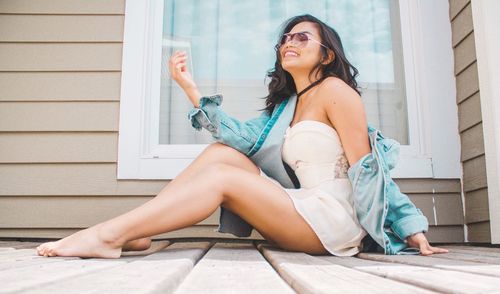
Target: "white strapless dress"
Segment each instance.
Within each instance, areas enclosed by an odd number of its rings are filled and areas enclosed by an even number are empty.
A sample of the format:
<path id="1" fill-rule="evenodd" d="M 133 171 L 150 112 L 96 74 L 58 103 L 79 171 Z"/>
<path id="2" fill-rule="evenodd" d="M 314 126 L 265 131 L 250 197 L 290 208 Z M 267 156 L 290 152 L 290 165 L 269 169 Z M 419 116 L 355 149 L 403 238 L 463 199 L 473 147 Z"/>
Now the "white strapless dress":
<path id="1" fill-rule="evenodd" d="M 361 240 L 368 234 L 360 225 L 355 213 L 353 201 L 353 191 L 347 172 L 349 165 L 336 130 L 327 124 L 313 120 L 304 120 L 297 123 L 292 127 L 287 128 L 282 148 L 282 158 L 294 171 L 301 185 L 300 189 L 290 189 L 282 187 L 280 183 L 266 175 L 261 169 L 261 175 L 267 178 L 285 190 L 292 200 L 297 211 L 307 222 L 315 232 L 325 248 L 332 254 L 338 256 L 352 256 L 360 252 L 362 247 Z"/>

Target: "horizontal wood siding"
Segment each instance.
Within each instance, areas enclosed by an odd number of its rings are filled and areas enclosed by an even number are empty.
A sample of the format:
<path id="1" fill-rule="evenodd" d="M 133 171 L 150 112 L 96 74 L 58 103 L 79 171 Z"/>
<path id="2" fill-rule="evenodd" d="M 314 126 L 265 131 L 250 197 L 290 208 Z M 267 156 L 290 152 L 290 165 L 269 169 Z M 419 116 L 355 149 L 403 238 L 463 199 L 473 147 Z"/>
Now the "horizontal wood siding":
<path id="1" fill-rule="evenodd" d="M 113 72 L 66 72 L 0 72 L 0 101 L 4 102 L 13 101 L 24 101 L 28 102 L 33 101 L 40 102 L 50 101 L 61 102 L 112 101 L 119 101 L 121 73 L 117 71 Z M 11 86 L 16 84 L 16 87 Z"/>
<path id="2" fill-rule="evenodd" d="M 2 0 L 0 6 L 0 237 L 19 237 L 58 238 L 118 215 L 140 205 L 158 194 L 169 180 L 116 180 L 121 66 L 125 0 L 112 1 L 68 0 Z M 439 242 L 463 242 L 463 220 L 460 180 L 456 179 L 396 179 L 396 183 L 425 214 L 430 222 L 429 240 Z M 156 237 L 233 237 L 232 235 L 216 233 L 220 208 L 212 215 L 195 226 L 160 235 Z M 255 230 L 250 238 L 263 238 Z"/>
<path id="3" fill-rule="evenodd" d="M 463 185 L 465 201 L 465 222 L 467 226 L 467 239 L 471 242 L 491 242 L 491 237 L 489 225 L 488 194 L 483 131 L 477 66 L 471 5 L 470 0 L 450 0 L 450 17 L 452 28 L 452 41 L 454 50 L 455 70 L 457 89 L 457 98 L 459 122 L 459 129 L 461 140 L 461 160 L 463 164 Z"/>

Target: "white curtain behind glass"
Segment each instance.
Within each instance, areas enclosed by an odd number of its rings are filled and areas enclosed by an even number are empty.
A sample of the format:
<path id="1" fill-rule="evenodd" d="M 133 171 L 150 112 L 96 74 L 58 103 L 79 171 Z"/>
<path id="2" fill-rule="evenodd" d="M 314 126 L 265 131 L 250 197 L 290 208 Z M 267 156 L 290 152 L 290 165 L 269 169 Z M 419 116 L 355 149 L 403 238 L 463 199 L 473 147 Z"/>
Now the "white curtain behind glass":
<path id="1" fill-rule="evenodd" d="M 326 0 L 322 1 L 260 0 L 247 1 L 213 0 L 165 0 L 163 36 L 166 41 L 174 37 L 189 41 L 192 58 L 193 74 L 203 96 L 220 92 L 225 97 L 221 107 L 230 115 L 241 120 L 257 117 L 264 106 L 264 99 L 258 99 L 267 95 L 266 72 L 274 66 L 275 58 L 274 47 L 281 24 L 291 16 L 308 13 L 319 18 L 335 29 L 341 37 L 348 60 L 359 70 L 358 83 L 362 88 L 362 98 L 366 109 L 368 122 L 381 130 L 386 135 L 397 140 L 402 144 L 408 144 L 408 124 L 398 2 L 388 0 Z M 160 101 L 160 144 L 206 144 L 214 141 L 208 131 L 197 132 L 191 126 L 186 115 L 193 106 L 183 93 L 166 74 L 162 74 Z M 166 72 L 166 51 L 163 52 L 162 72 Z"/>

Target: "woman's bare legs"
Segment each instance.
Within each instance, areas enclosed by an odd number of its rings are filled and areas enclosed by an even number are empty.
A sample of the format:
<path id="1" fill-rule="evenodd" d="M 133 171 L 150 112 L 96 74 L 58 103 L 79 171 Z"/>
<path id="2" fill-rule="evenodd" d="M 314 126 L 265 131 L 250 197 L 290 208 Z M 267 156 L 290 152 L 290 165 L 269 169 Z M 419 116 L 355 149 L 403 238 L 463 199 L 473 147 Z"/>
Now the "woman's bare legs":
<path id="1" fill-rule="evenodd" d="M 167 190 L 171 190 L 175 187 L 185 185 L 189 183 L 191 177 L 206 166 L 212 163 L 218 162 L 221 163 L 225 163 L 243 168 L 248 168 L 247 162 L 240 156 L 229 156 L 227 155 L 236 152 L 235 149 L 221 143 L 215 142 L 206 147 L 200 155 L 196 157 L 194 161 L 175 178 L 170 181 L 159 193 L 158 196 L 168 193 Z M 130 241 L 125 244 L 122 249 L 124 251 L 139 251 L 148 249 L 151 245 L 151 237 L 146 237 Z M 47 242 L 38 247 L 40 250 L 45 245 L 54 242 Z M 255 167 L 250 166 L 251 170 L 255 170 Z"/>
<path id="2" fill-rule="evenodd" d="M 185 185 L 189 183 L 193 175 L 197 173 L 202 169 L 212 163 L 224 163 L 238 167 L 249 169 L 258 173 L 259 169 L 255 166 L 248 165 L 247 160 L 245 160 L 240 156 L 230 156 L 228 155 L 237 152 L 235 149 L 224 144 L 216 142 L 207 146 L 199 156 L 174 179 L 167 184 L 160 192 L 158 196 L 167 194 L 167 191 L 174 189 L 179 186 Z M 127 242 L 123 247 L 123 251 L 134 250 L 144 250 L 149 248 L 151 244 L 151 237 L 146 237 Z"/>
<path id="3" fill-rule="evenodd" d="M 259 170 L 246 156 L 229 147 L 224 154 L 233 160 L 231 164 L 213 161 L 209 165 L 210 159 L 200 156 L 180 175 L 168 185 L 154 198 L 129 212 L 90 228 L 83 230 L 56 242 L 47 243 L 38 254 L 48 256 L 70 256 L 118 258 L 123 245 L 130 241 L 191 226 L 207 218 L 221 205 L 235 212 L 248 222 L 267 239 L 285 249 L 314 253 L 327 253 L 311 228 L 296 211 L 290 198 L 283 189 L 258 174 Z"/>

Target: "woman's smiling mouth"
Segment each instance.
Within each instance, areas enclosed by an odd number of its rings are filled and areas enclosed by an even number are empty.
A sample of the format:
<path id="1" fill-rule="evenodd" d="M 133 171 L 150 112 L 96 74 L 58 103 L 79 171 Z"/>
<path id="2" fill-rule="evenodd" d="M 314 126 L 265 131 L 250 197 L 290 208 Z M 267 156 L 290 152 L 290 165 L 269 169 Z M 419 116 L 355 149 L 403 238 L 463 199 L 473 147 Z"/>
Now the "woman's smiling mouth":
<path id="1" fill-rule="evenodd" d="M 288 50 L 284 52 L 283 57 L 298 57 L 299 55 L 299 54 L 291 50 Z"/>

